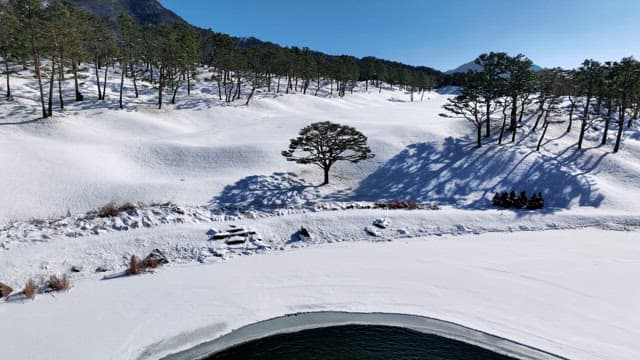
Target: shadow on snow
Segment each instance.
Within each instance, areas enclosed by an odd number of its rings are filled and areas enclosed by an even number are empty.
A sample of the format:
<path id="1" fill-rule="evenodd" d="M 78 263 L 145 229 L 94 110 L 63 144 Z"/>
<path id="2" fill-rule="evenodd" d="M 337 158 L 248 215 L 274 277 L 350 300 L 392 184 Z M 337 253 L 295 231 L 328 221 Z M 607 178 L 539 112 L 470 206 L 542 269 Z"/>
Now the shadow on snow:
<path id="1" fill-rule="evenodd" d="M 318 192 L 318 187 L 309 184 L 292 173 L 276 173 L 266 176 L 252 176 L 246 177 L 231 185 L 226 186 L 223 190 L 221 194 L 211 200 L 209 204 L 218 207 L 238 209 L 272 209 L 311 204 L 319 197 Z"/>
<path id="2" fill-rule="evenodd" d="M 362 181 L 350 196 L 352 200 L 362 201 L 395 200 L 430 202 L 480 209 L 490 207 L 490 200 L 495 192 L 515 190 L 517 192 L 525 190 L 530 195 L 541 191 L 548 211 L 563 208 L 568 208 L 573 204 L 598 207 L 604 198 L 599 192 L 589 175 L 607 154 L 597 157 L 591 158 L 579 169 L 573 165 L 583 153 L 571 147 L 556 156 L 547 156 L 522 148 L 492 145 L 477 149 L 469 139 L 455 139 L 449 136 L 440 147 L 432 143 L 424 143 L 412 144 Z"/>

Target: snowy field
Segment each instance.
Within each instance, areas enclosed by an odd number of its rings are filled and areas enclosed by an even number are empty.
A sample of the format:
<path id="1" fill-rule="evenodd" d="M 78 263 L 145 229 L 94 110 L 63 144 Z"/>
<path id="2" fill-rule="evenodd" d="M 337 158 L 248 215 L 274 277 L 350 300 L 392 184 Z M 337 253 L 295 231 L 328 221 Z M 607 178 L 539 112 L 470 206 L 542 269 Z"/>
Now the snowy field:
<path id="1" fill-rule="evenodd" d="M 9 358 L 36 359 L 58 358 L 71 359 L 155 359 L 217 337 L 247 324 L 291 313 L 329 310 L 340 311 L 406 313 L 443 319 L 575 359 L 635 359 L 640 352 L 640 316 L 638 309 L 640 290 L 635 285 L 640 256 L 636 232 L 579 231 L 527 232 L 421 238 L 383 243 L 354 242 L 294 250 L 273 255 L 242 257 L 214 264 L 178 266 L 149 275 L 108 280 L 91 277 L 78 281 L 70 293 L 53 296 L 41 296 L 26 304 L 8 303 L 0 306 L 0 319 L 11 327 L 4 330 L 0 345 Z"/>
<path id="2" fill-rule="evenodd" d="M 117 109 L 116 84 L 110 84 L 106 102 L 92 100 L 95 85 L 88 79 L 82 84 L 86 102 L 69 104 L 50 119 L 38 120 L 35 84 L 26 70 L 12 79 L 15 101 L 0 100 L 0 280 L 19 291 L 30 278 L 68 273 L 73 265 L 84 270 L 70 275 L 74 284 L 70 293 L 37 296 L 35 301 L 16 300 L 0 303 L 0 323 L 13 325 L 0 335 L 0 348 L 8 349 L 10 358 L 122 359 L 155 358 L 207 341 L 254 322 L 297 312 L 326 310 L 417 314 L 450 321 L 571 358 L 588 359 L 630 359 L 639 358 L 640 298 L 633 275 L 640 273 L 638 234 L 640 227 L 640 131 L 636 127 L 625 132 L 621 152 L 612 155 L 610 145 L 600 148 L 598 124 L 588 131 L 585 150 L 577 151 L 577 126 L 568 134 L 562 118 L 551 124 L 541 152 L 534 151 L 538 133 L 530 132 L 527 118 L 515 144 L 474 148 L 473 128 L 466 120 L 438 117 L 452 89 L 431 92 L 411 103 L 409 94 L 397 89 L 358 89 L 342 98 L 330 97 L 326 88 L 318 95 L 258 93 L 248 106 L 218 102 L 215 82 L 198 81 L 189 97 L 180 92 L 176 104 L 157 111 L 154 106 L 156 91 L 143 83 L 140 99 L 133 98 L 127 83 L 126 110 Z M 339 164 L 332 170 L 330 186 L 319 187 L 323 175 L 317 168 L 287 163 L 280 153 L 303 126 L 326 120 L 354 126 L 366 135 L 376 158 L 356 164 Z M 158 247 L 172 262 L 152 275 L 105 280 L 93 270 L 105 266 L 108 278 L 123 272 L 131 255 L 144 256 Z M 493 209 L 489 202 L 495 191 L 543 192 L 546 208 L 538 212 Z M 94 211 L 111 201 L 146 204 L 107 220 L 96 216 Z M 234 225 L 256 233 L 243 244 L 230 244 L 210 238 Z M 408 200 L 424 204 L 425 210 L 371 210 L 379 200 Z M 295 234 L 302 225 L 311 231 L 311 238 L 300 238 Z M 385 230 L 372 226 L 374 219 L 388 219 Z"/>

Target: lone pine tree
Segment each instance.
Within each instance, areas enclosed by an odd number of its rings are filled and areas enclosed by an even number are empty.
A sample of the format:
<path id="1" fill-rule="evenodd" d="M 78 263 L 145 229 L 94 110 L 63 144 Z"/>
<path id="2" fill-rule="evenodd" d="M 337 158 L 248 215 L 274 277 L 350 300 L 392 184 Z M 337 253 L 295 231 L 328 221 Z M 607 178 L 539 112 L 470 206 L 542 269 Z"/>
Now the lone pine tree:
<path id="1" fill-rule="evenodd" d="M 354 163 L 375 157 L 367 145 L 367 137 L 353 127 L 325 121 L 314 123 L 300 130 L 298 137 L 290 140 L 289 149 L 282 151 L 282 155 L 287 158 L 287 161 L 294 161 L 301 164 L 313 164 L 324 170 L 324 185 L 329 184 L 329 172 L 332 166 L 338 161 L 347 161 Z"/>

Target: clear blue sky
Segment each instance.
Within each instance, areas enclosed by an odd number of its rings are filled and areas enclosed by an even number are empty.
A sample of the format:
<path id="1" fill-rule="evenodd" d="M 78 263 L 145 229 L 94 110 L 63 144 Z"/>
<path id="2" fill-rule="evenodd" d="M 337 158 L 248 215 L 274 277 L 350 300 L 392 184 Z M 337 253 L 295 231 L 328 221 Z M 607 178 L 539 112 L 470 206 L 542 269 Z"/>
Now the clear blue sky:
<path id="1" fill-rule="evenodd" d="M 241 37 L 252 36 L 286 46 L 304 46 L 332 54 L 347 54 L 361 57 L 369 55 L 416 65 L 425 65 L 441 70 L 449 70 L 474 59 L 479 54 L 490 51 L 504 51 L 512 54 L 523 53 L 542 67 L 576 67 L 585 57 L 600 60 L 615 60 L 632 55 L 638 58 L 640 54 L 640 0 L 384 0 L 159 0 L 162 4 L 194 25 Z"/>

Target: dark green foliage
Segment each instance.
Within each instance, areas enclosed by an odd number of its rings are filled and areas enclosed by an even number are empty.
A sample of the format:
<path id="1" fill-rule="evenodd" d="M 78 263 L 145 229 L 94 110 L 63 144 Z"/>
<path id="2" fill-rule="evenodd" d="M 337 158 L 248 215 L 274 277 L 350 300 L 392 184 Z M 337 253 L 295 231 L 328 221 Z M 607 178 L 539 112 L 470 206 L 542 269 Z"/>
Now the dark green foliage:
<path id="1" fill-rule="evenodd" d="M 492 200 L 492 205 L 498 207 L 509 209 L 510 208 L 520 209 L 537 210 L 544 207 L 544 201 L 541 192 L 537 193 L 530 197 L 527 196 L 525 191 L 521 191 L 518 196 L 513 189 L 510 193 L 504 192 L 495 194 Z"/>
<path id="2" fill-rule="evenodd" d="M 287 158 L 287 161 L 294 161 L 301 164 L 313 164 L 324 170 L 324 184 L 329 184 L 329 172 L 332 166 L 338 161 L 347 161 L 354 163 L 375 157 L 367 145 L 367 137 L 352 127 L 326 121 L 311 124 L 300 131 L 298 137 L 290 140 L 290 144 L 287 150 L 282 151 L 282 155 Z"/>

